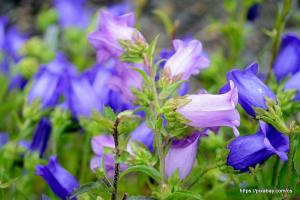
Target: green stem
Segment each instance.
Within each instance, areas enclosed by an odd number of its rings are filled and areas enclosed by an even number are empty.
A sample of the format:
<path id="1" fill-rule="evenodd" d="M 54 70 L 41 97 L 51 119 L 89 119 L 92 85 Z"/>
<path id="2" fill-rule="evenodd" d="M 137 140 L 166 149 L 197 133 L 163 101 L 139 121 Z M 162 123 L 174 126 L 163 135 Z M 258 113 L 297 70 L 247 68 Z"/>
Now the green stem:
<path id="1" fill-rule="evenodd" d="M 287 180 L 286 178 L 287 182 L 286 184 L 289 185 L 290 182 L 292 177 L 293 164 L 294 144 L 294 131 L 291 131 L 289 135 L 289 146 L 288 163 L 288 169 Z"/>
<path id="2" fill-rule="evenodd" d="M 187 187 L 187 188 L 191 188 L 192 187 L 200 180 L 202 179 L 200 178 L 211 170 L 218 168 L 218 166 L 216 165 L 211 165 L 213 166 L 208 166 L 208 167 L 202 170 L 202 172 L 197 175 L 195 179 L 194 177 L 194 179 Z"/>
<path id="3" fill-rule="evenodd" d="M 276 156 L 274 165 L 273 170 L 272 180 L 271 184 L 274 188 L 276 186 L 278 177 L 279 168 L 280 160 L 278 156 Z"/>
<path id="4" fill-rule="evenodd" d="M 286 18 L 290 10 L 292 4 L 292 0 L 284 0 L 282 10 L 278 10 L 275 25 L 275 38 L 273 44 L 272 51 L 272 55 L 267 73 L 266 78 L 266 82 L 268 82 L 271 76 L 272 68 L 274 62 L 279 50 L 281 40 L 281 36 L 285 26 Z"/>
<path id="5" fill-rule="evenodd" d="M 85 182 L 86 171 L 88 164 L 89 148 L 90 150 L 89 144 L 90 146 L 90 137 L 89 135 L 85 133 L 83 137 L 84 137 L 83 149 L 82 154 L 81 166 L 80 171 L 80 182 L 83 183 Z"/>
<path id="6" fill-rule="evenodd" d="M 114 173 L 113 190 L 111 200 L 117 200 L 118 194 L 118 188 L 119 172 L 119 168 L 120 166 L 118 162 L 117 162 L 119 155 L 120 157 L 119 146 L 119 138 L 118 127 L 120 120 L 121 119 L 117 118 L 114 124 L 114 128 L 113 135 L 115 147 L 115 168 Z"/>

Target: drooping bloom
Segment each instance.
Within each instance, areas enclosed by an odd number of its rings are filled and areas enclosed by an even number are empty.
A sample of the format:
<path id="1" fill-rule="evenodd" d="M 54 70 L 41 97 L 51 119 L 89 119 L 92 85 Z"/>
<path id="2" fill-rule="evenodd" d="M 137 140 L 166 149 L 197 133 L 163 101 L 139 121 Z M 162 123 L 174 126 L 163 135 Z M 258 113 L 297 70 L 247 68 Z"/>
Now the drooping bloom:
<path id="1" fill-rule="evenodd" d="M 296 95 L 294 99 L 295 100 L 299 101 L 300 99 L 300 72 L 299 72 L 295 74 L 285 83 L 284 88 L 286 90 L 292 89 L 296 90 Z"/>
<path id="2" fill-rule="evenodd" d="M 286 161 L 288 158 L 286 153 L 289 149 L 289 142 L 288 137 L 283 134 L 279 132 L 273 127 L 263 122 L 260 122 L 260 127 L 258 131 L 254 134 L 245 136 L 240 136 L 236 138 L 228 145 L 229 153 L 227 160 L 227 165 L 232 166 L 235 170 L 239 170 L 242 172 L 248 171 L 250 167 L 255 167 L 256 164 L 263 163 L 267 159 L 273 155 L 278 155 L 282 160 Z"/>
<path id="3" fill-rule="evenodd" d="M 101 63 L 111 57 L 118 57 L 122 54 L 123 50 L 120 44 L 119 45 L 119 40 L 127 40 L 131 41 L 135 43 L 138 41 L 144 41 L 142 34 L 137 31 L 133 26 L 135 21 L 134 17 L 134 13 L 130 13 L 118 16 L 113 13 L 106 10 L 100 11 L 100 21 L 99 25 L 98 30 L 89 34 L 88 39 L 92 45 L 93 45 L 97 52 L 97 62 Z"/>
<path id="4" fill-rule="evenodd" d="M 54 0 L 54 6 L 58 13 L 59 21 L 60 25 L 64 28 L 72 27 L 81 28 L 83 29 L 87 27 L 89 23 L 90 13 L 84 6 L 84 0 Z"/>
<path id="5" fill-rule="evenodd" d="M 41 102 L 41 107 L 44 108 L 56 105 L 58 102 L 59 98 L 63 93 L 66 89 L 68 85 L 68 81 L 71 77 L 75 76 L 76 72 L 75 67 L 70 63 L 67 60 L 63 54 L 59 53 L 54 61 L 44 66 L 41 66 L 37 74 L 34 78 L 34 80 L 28 96 L 29 103 L 32 103 L 35 99 L 39 99 Z"/>
<path id="6" fill-rule="evenodd" d="M 84 77 L 78 77 L 72 78 L 68 81 L 70 81 L 69 87 L 66 93 L 66 98 L 68 107 L 73 115 L 74 116 L 87 116 L 87 117 L 91 115 L 93 111 L 101 111 L 103 106 L 101 101 L 96 92 L 88 80 L 83 76 Z"/>
<path id="7" fill-rule="evenodd" d="M 275 100 L 276 98 L 275 94 L 269 89 L 267 85 L 260 80 L 256 75 L 258 71 L 258 64 L 254 63 L 250 65 L 244 70 L 239 70 L 235 69 L 228 72 L 227 77 L 227 81 L 233 81 L 238 90 L 238 100 L 241 105 L 250 116 L 255 116 L 255 111 L 254 113 L 253 107 L 258 107 L 266 109 L 265 97 L 271 98 Z M 228 90 L 228 84 L 220 90 L 221 94 Z"/>
<path id="8" fill-rule="evenodd" d="M 198 133 L 193 133 L 193 134 L 181 140 L 173 140 L 165 159 L 165 168 L 166 176 L 169 177 L 177 170 L 178 170 L 180 179 L 184 179 L 188 176 L 194 165 L 194 163 L 196 159 L 200 134 Z"/>
<path id="9" fill-rule="evenodd" d="M 51 133 L 52 127 L 51 122 L 46 118 L 42 118 L 38 124 L 35 130 L 32 141 L 29 148 L 32 151 L 36 151 L 39 153 L 40 157 L 42 157 L 47 147 L 48 141 Z"/>
<path id="10" fill-rule="evenodd" d="M 73 175 L 71 174 L 58 163 L 57 160 L 56 156 L 50 156 L 48 165 L 44 166 L 45 165 L 38 165 L 36 168 L 36 174 L 42 177 L 46 181 L 48 185 L 57 196 L 64 200 L 66 200 L 73 193 L 75 189 L 79 188 L 79 184 Z"/>
<path id="11" fill-rule="evenodd" d="M 199 128 L 204 128 L 224 126 L 228 126 L 233 128 L 235 135 L 238 135 L 238 131 L 236 127 L 240 125 L 240 116 L 236 108 L 238 100 L 238 92 L 237 88 L 231 80 L 230 82 L 230 91 L 224 94 L 218 95 L 205 94 L 189 95 L 186 96 L 186 99 L 190 100 L 190 102 L 183 106 L 178 108 L 176 111 L 182 115 L 189 120 L 188 125 Z"/>
<path id="12" fill-rule="evenodd" d="M 175 40 L 174 39 L 173 44 L 175 51 L 175 53 L 169 58 L 165 64 L 164 69 L 164 70 L 169 77 L 170 78 L 178 77 L 184 80 L 188 79 L 191 75 L 194 75 L 199 73 L 201 69 L 205 68 L 209 66 L 209 61 L 205 55 L 203 54 L 202 45 L 199 41 L 195 40 L 192 40 L 188 42 L 185 42 L 181 40 Z"/>
<path id="13" fill-rule="evenodd" d="M 250 21 L 255 21 L 258 17 L 259 19 L 260 14 L 260 10 L 261 6 L 260 3 L 255 3 L 248 9 L 247 16 L 247 20 Z"/>
<path id="14" fill-rule="evenodd" d="M 137 141 L 144 144 L 147 148 L 149 151 L 153 152 L 154 148 L 153 145 L 154 139 L 154 135 L 152 130 L 148 128 L 148 127 L 144 121 L 143 123 L 136 128 L 131 134 L 131 139 L 130 137 L 129 142 L 127 146 L 127 148 L 130 152 L 130 143 L 136 141 Z"/>
<path id="15" fill-rule="evenodd" d="M 278 81 L 280 81 L 288 75 L 297 73 L 300 69 L 300 39 L 295 35 L 291 33 L 285 35 L 282 39 L 281 45 L 277 56 L 272 67 Z"/>
<path id="16" fill-rule="evenodd" d="M 0 133 L 0 149 L 8 142 L 9 138 L 7 133 L 1 132 Z"/>

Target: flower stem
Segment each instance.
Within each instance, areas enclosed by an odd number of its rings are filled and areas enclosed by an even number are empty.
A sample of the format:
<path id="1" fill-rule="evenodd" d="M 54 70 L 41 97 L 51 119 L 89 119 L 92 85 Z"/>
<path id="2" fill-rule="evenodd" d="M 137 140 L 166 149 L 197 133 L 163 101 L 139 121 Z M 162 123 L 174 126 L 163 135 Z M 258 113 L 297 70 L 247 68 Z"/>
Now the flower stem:
<path id="1" fill-rule="evenodd" d="M 119 143 L 118 132 L 118 126 L 120 121 L 118 117 L 115 121 L 114 126 L 113 136 L 114 140 L 115 148 L 115 166 L 114 173 L 113 190 L 111 200 L 117 200 L 118 192 L 118 187 L 119 171 L 119 167 L 120 167 L 118 162 L 117 161 L 117 160 L 120 155 L 119 149 L 118 147 Z"/>
<path id="2" fill-rule="evenodd" d="M 280 45 L 282 32 L 284 31 L 285 24 L 286 20 L 286 18 L 290 10 L 292 2 L 292 0 L 284 0 L 282 10 L 278 10 L 276 18 L 275 26 L 274 31 L 275 29 L 275 35 L 273 44 L 272 49 L 272 55 L 269 66 L 266 76 L 266 82 L 268 82 L 270 78 L 273 64 L 278 53 Z"/>
<path id="3" fill-rule="evenodd" d="M 273 168 L 274 169 L 273 172 L 272 177 L 272 181 L 271 185 L 275 187 L 277 183 L 278 177 L 279 168 L 280 160 L 278 156 L 276 156 Z"/>
<path id="4" fill-rule="evenodd" d="M 286 181 L 287 179 L 287 184 L 288 186 L 291 181 L 292 175 L 293 165 L 294 149 L 294 131 L 291 130 L 290 134 L 289 135 L 289 146 L 288 163 L 288 171 L 287 178 Z"/>

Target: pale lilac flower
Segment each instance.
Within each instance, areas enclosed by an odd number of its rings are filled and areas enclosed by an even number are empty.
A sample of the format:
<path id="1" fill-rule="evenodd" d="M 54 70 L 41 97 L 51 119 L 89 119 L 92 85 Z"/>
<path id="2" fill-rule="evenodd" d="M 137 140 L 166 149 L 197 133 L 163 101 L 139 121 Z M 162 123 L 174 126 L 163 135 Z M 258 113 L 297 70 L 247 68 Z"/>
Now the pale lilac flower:
<path id="1" fill-rule="evenodd" d="M 168 74 L 169 78 L 172 78 L 177 77 L 181 79 L 186 80 L 192 75 L 198 74 L 199 73 L 201 69 L 207 68 L 209 65 L 209 61 L 205 55 L 203 54 L 202 45 L 198 40 L 192 40 L 188 42 L 185 42 L 181 40 L 175 40 L 174 39 L 173 44 L 175 51 L 175 53 L 169 58 L 165 64 L 164 69 L 167 74 Z"/>
<path id="2" fill-rule="evenodd" d="M 195 133 L 181 140 L 173 140 L 165 159 L 165 168 L 166 176 L 168 177 L 172 176 L 172 174 L 178 170 L 180 179 L 184 179 L 188 176 L 194 165 L 194 163 L 196 159 L 200 134 L 201 133 Z"/>
<path id="3" fill-rule="evenodd" d="M 113 12 L 110 12 L 106 10 L 100 11 L 100 21 L 98 29 L 88 35 L 88 39 L 92 45 L 93 45 L 97 52 L 97 62 L 101 63 L 111 57 L 119 57 L 123 53 L 123 49 L 119 43 L 120 40 L 129 40 L 133 42 L 140 41 L 144 41 L 142 34 L 137 31 L 134 27 L 134 23 L 135 21 L 134 17 L 134 13 L 130 13 L 119 16 L 115 16 Z"/>
<path id="4" fill-rule="evenodd" d="M 187 125 L 199 128 L 205 128 L 223 126 L 228 126 L 233 128 L 235 135 L 239 134 L 236 127 L 240 125 L 240 116 L 236 108 L 238 101 L 238 93 L 237 88 L 231 80 L 230 82 L 230 91 L 224 94 L 216 95 L 207 94 L 187 95 L 186 99 L 190 100 L 190 102 L 183 106 L 178 108 L 177 112 L 183 115 L 188 120 Z"/>

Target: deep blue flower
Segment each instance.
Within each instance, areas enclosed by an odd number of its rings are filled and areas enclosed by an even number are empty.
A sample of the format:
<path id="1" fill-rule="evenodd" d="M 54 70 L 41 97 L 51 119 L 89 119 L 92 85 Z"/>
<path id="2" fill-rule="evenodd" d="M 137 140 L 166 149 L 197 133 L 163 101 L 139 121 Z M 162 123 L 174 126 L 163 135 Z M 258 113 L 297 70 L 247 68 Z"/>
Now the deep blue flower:
<path id="1" fill-rule="evenodd" d="M 39 152 L 40 157 L 42 157 L 47 147 L 47 144 L 51 133 L 52 127 L 51 122 L 46 118 L 42 118 L 39 122 L 35 129 L 35 130 L 32 141 L 30 146 L 30 150 Z"/>
<path id="2" fill-rule="evenodd" d="M 287 90 L 291 89 L 296 90 L 296 95 L 294 99 L 295 100 L 299 101 L 300 99 L 300 72 L 299 72 L 295 74 L 285 83 L 284 88 L 286 90 Z"/>
<path id="3" fill-rule="evenodd" d="M 248 66 L 245 70 L 240 70 L 236 69 L 232 70 L 227 73 L 227 81 L 233 80 L 234 84 L 238 89 L 238 100 L 241 105 L 249 115 L 255 116 L 255 111 L 254 113 L 253 107 L 258 107 L 266 109 L 265 97 L 271 98 L 275 100 L 276 98 L 275 94 L 268 88 L 268 86 L 257 77 L 258 68 L 258 64 L 254 63 Z M 219 92 L 223 93 L 229 90 L 229 86 L 227 83 Z"/>
<path id="4" fill-rule="evenodd" d="M 251 21 L 255 21 L 258 17 L 259 19 L 261 6 L 259 3 L 255 3 L 248 9 L 247 16 L 247 20 Z"/>
<path id="5" fill-rule="evenodd" d="M 283 36 L 281 44 L 280 49 L 276 58 L 274 62 L 273 67 L 274 74 L 275 74 L 278 81 L 280 81 L 290 74 L 294 74 L 298 72 L 300 69 L 300 42 L 299 38 L 295 35 L 291 33 L 290 33 Z"/>
<path id="6" fill-rule="evenodd" d="M 289 149 L 289 142 L 288 137 L 283 134 L 279 132 L 272 126 L 264 123 L 265 122 L 260 122 L 260 127 L 258 131 L 254 134 L 245 136 L 240 136 L 236 138 L 228 145 L 229 153 L 227 160 L 227 165 L 232 166 L 235 170 L 239 170 L 242 172 L 248 171 L 250 167 L 254 167 L 258 164 L 263 163 L 267 159 L 273 155 L 278 155 L 281 159 L 286 161 L 288 158 L 286 153 Z"/>
<path id="7" fill-rule="evenodd" d="M 8 134 L 3 132 L 0 132 L 0 149 L 8 142 L 9 138 Z"/>
<path id="8" fill-rule="evenodd" d="M 84 0 L 54 0 L 54 6 L 58 13 L 59 17 L 59 21 L 60 25 L 64 28 L 74 27 L 83 29 L 87 27 L 89 23 L 90 13 L 84 6 Z"/>
<path id="9" fill-rule="evenodd" d="M 34 79 L 32 86 L 28 95 L 28 100 L 31 104 L 35 99 L 39 99 L 41 102 L 41 107 L 44 108 L 56 105 L 58 102 L 59 98 L 68 87 L 70 77 L 75 76 L 76 72 L 75 68 L 72 64 L 68 62 L 63 54 L 59 53 L 55 59 L 50 63 L 44 66 L 41 66 L 37 74 Z"/>
<path id="10" fill-rule="evenodd" d="M 42 177 L 46 181 L 48 185 L 57 196 L 64 200 L 65 200 L 72 194 L 75 189 L 79 188 L 79 184 L 72 174 L 71 174 L 65 169 L 57 162 L 57 158 L 54 156 L 49 157 L 49 161 L 48 165 L 44 166 L 45 165 L 38 165 L 36 168 L 36 174 Z"/>

